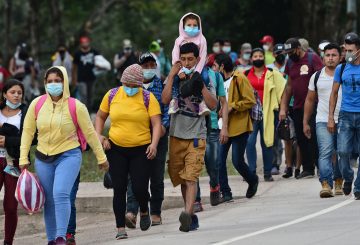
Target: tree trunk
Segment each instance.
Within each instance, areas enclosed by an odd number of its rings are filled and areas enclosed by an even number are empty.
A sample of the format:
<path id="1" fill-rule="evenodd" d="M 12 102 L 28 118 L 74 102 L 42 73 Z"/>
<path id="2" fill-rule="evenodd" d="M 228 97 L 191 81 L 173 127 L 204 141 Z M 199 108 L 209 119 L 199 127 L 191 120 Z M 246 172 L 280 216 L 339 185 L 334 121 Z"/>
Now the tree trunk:
<path id="1" fill-rule="evenodd" d="M 4 0 L 4 39 L 3 58 L 3 65 L 7 67 L 8 66 L 8 62 L 10 58 L 10 55 L 9 50 L 12 50 L 10 49 L 10 45 L 11 39 L 10 41 L 11 34 L 10 36 L 11 30 L 12 4 L 12 0 Z"/>
<path id="2" fill-rule="evenodd" d="M 39 34 L 39 20 L 38 18 L 40 14 L 39 11 L 40 4 L 40 0 L 29 0 L 30 12 L 29 10 L 30 17 L 29 15 L 30 23 L 30 38 L 31 54 L 34 59 L 38 59 L 39 51 L 40 47 Z"/>
<path id="3" fill-rule="evenodd" d="M 56 37 L 57 41 L 57 45 L 60 44 L 65 44 L 64 32 L 62 26 L 62 12 L 60 6 L 60 1 L 56 0 L 50 0 L 49 3 L 50 13 L 53 30 L 54 37 Z"/>

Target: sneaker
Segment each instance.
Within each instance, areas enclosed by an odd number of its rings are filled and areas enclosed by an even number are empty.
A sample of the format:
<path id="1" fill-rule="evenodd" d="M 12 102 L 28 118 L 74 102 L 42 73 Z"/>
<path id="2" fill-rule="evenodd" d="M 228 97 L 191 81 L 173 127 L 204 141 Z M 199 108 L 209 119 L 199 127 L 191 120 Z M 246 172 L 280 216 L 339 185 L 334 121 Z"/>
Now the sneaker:
<path id="1" fill-rule="evenodd" d="M 179 111 L 178 102 L 178 100 L 176 99 L 172 99 L 170 102 L 168 112 L 168 114 L 174 114 Z"/>
<path id="2" fill-rule="evenodd" d="M 280 173 L 279 169 L 275 166 L 274 166 L 271 171 L 271 175 L 279 175 Z"/>
<path id="3" fill-rule="evenodd" d="M 66 242 L 64 238 L 62 237 L 58 237 L 57 239 L 56 237 L 55 244 L 58 245 L 66 245 Z"/>
<path id="4" fill-rule="evenodd" d="M 256 182 L 251 184 L 249 184 L 249 186 L 247 190 L 246 195 L 247 198 L 251 198 L 256 194 L 258 186 L 259 180 L 258 176 L 256 176 Z"/>
<path id="5" fill-rule="evenodd" d="M 121 230 L 123 231 L 118 231 L 118 232 L 115 238 L 117 239 L 115 240 L 119 240 L 126 239 L 128 238 L 128 236 L 125 230 Z"/>
<path id="6" fill-rule="evenodd" d="M 56 245 L 56 241 L 54 239 L 53 241 L 49 241 L 48 244 L 49 245 Z M 4 242 L 4 245 L 6 245 L 8 244 Z"/>
<path id="7" fill-rule="evenodd" d="M 134 214 L 130 212 L 128 212 L 127 214 L 126 212 L 125 219 L 125 223 L 126 227 L 131 229 L 135 229 L 136 227 L 137 216 Z"/>
<path id="8" fill-rule="evenodd" d="M 337 195 L 343 195 L 344 193 L 342 189 L 343 183 L 343 179 L 339 178 L 340 179 L 336 179 L 335 182 L 335 187 L 334 194 Z"/>
<path id="9" fill-rule="evenodd" d="M 320 192 L 320 198 L 327 198 L 332 197 L 334 196 L 332 190 L 332 189 L 328 183 L 327 181 L 322 181 L 321 186 L 322 184 L 322 188 Z"/>
<path id="10" fill-rule="evenodd" d="M 360 200 L 360 192 L 356 191 L 355 193 L 354 191 L 354 196 L 355 200 Z"/>
<path id="11" fill-rule="evenodd" d="M 199 105 L 199 113 L 198 113 L 201 117 L 202 115 L 206 116 L 210 114 L 210 110 L 209 109 L 206 105 L 204 99 Z"/>
<path id="12" fill-rule="evenodd" d="M 270 182 L 274 181 L 273 177 L 270 175 L 264 175 L 264 181 L 266 182 Z"/>
<path id="13" fill-rule="evenodd" d="M 352 189 L 352 182 L 344 182 L 343 189 L 344 195 L 349 195 L 351 193 Z"/>
<path id="14" fill-rule="evenodd" d="M 227 203 L 232 202 L 234 201 L 231 193 L 229 194 L 222 194 L 220 201 L 221 203 L 225 203 L 225 202 Z"/>
<path id="15" fill-rule="evenodd" d="M 7 165 L 3 171 L 8 174 L 15 177 L 19 177 L 21 173 L 21 171 L 16 167 L 9 165 Z"/>
<path id="16" fill-rule="evenodd" d="M 148 230 L 151 226 L 152 222 L 151 221 L 150 214 L 148 213 L 144 215 L 140 215 L 140 227 L 142 231 L 144 231 Z"/>
<path id="17" fill-rule="evenodd" d="M 216 206 L 221 203 L 220 190 L 220 186 L 218 185 L 214 188 L 210 187 L 210 202 L 211 206 Z"/>
<path id="18" fill-rule="evenodd" d="M 199 223 L 197 215 L 193 215 L 191 216 L 192 220 L 190 227 L 190 231 L 194 231 L 198 229 L 199 227 Z"/>
<path id="19" fill-rule="evenodd" d="M 295 178 L 298 179 L 306 179 L 313 178 L 315 176 L 314 172 L 303 171 L 300 175 Z"/>
<path id="20" fill-rule="evenodd" d="M 203 211 L 203 207 L 201 202 L 195 202 L 193 205 L 193 209 L 194 213 L 202 212 Z"/>
<path id="21" fill-rule="evenodd" d="M 179 220 L 181 224 L 181 226 L 179 228 L 180 231 L 185 232 L 189 232 L 191 223 L 192 223 L 192 217 L 188 212 L 187 214 L 184 210 L 183 213 L 182 211 L 179 217 Z"/>
<path id="22" fill-rule="evenodd" d="M 287 167 L 285 170 L 284 176 L 283 174 L 282 177 L 284 178 L 289 178 L 293 176 L 293 171 L 292 167 Z"/>
<path id="23" fill-rule="evenodd" d="M 68 233 L 66 235 L 66 245 L 76 245 L 75 236 L 74 234 Z"/>
<path id="24" fill-rule="evenodd" d="M 297 180 L 300 175 L 300 169 L 295 169 L 295 170 L 294 176 Z"/>

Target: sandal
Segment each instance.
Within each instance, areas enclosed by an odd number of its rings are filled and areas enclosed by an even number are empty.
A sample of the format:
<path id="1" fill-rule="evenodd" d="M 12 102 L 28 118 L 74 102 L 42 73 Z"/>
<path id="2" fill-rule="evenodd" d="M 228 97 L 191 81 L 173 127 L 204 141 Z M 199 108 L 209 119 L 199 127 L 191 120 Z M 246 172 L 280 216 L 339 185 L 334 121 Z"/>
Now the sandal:
<path id="1" fill-rule="evenodd" d="M 136 224 L 137 216 L 134 214 L 130 212 L 128 212 L 125 216 L 125 224 L 127 228 L 134 229 L 136 228 Z"/>
<path id="2" fill-rule="evenodd" d="M 152 215 L 151 219 L 152 217 L 152 226 L 155 226 L 162 225 L 162 220 L 161 216 L 157 215 Z M 153 217 L 160 218 L 158 221 L 154 221 Z"/>

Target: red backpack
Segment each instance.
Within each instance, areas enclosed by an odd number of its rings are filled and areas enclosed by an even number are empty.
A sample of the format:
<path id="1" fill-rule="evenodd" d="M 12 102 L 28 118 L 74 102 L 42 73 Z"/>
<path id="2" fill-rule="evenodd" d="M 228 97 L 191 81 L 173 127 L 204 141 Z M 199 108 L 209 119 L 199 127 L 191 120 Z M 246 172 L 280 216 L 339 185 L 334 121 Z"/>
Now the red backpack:
<path id="1" fill-rule="evenodd" d="M 87 147 L 87 143 L 84 135 L 78 123 L 76 111 L 76 99 L 71 97 L 69 97 L 68 100 L 68 105 L 71 117 L 74 124 L 76 128 L 78 138 L 81 148 L 82 151 L 85 151 Z M 35 119 L 37 119 L 39 111 L 40 111 L 45 102 L 47 98 L 47 94 L 43 95 L 42 95 L 38 101 L 35 106 Z"/>

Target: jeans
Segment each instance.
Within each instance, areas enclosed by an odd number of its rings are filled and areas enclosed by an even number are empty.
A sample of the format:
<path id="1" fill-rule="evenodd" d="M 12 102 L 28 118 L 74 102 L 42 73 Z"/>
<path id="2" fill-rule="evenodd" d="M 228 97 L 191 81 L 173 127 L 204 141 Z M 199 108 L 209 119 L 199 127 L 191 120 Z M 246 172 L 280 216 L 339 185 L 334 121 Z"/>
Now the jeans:
<path id="1" fill-rule="evenodd" d="M 310 117 L 309 123 L 311 130 L 312 137 L 309 139 L 304 135 L 303 130 L 303 116 L 304 112 L 303 109 L 293 109 L 293 118 L 295 129 L 297 142 L 300 149 L 302 160 L 303 171 L 308 171 L 306 172 L 314 173 L 315 166 L 318 162 L 318 150 L 316 137 L 316 128 L 315 119 L 316 115 L 315 113 Z"/>
<path id="2" fill-rule="evenodd" d="M 251 171 L 256 174 L 256 170 L 257 164 L 256 165 L 257 157 L 256 146 L 257 136 L 258 132 L 260 131 L 260 139 L 262 151 L 263 158 L 264 174 L 266 176 L 271 175 L 272 164 L 273 158 L 273 147 L 266 147 L 264 140 L 264 131 L 263 120 L 259 121 L 253 121 L 253 131 L 250 135 L 247 142 L 246 150 L 247 158 L 249 165 L 250 171 Z"/>
<path id="3" fill-rule="evenodd" d="M 167 134 L 160 138 L 157 149 L 157 155 L 154 161 L 152 161 L 150 179 L 150 189 L 151 193 L 150 202 L 150 211 L 151 215 L 161 215 L 161 211 L 162 203 L 164 199 L 164 177 L 165 165 L 168 148 L 168 134 Z M 132 189 L 132 185 L 129 177 L 128 183 L 127 198 L 127 211 L 137 215 L 139 208 L 139 204 L 135 197 L 134 193 Z"/>
<path id="4" fill-rule="evenodd" d="M 81 165 L 82 157 L 80 148 L 69 150 L 61 154 L 55 161 L 48 163 L 40 160 L 36 158 L 35 163 L 35 167 L 37 175 L 44 190 L 45 194 L 44 216 L 47 236 L 49 242 L 59 237 L 65 238 L 66 233 L 71 211 L 70 194 L 76 179 L 78 177 Z"/>
<path id="5" fill-rule="evenodd" d="M 337 179 L 342 178 L 339 167 L 338 162 L 338 158 L 336 154 L 336 162 L 333 165 L 333 156 L 336 152 L 337 146 L 337 133 L 331 134 L 327 129 L 327 122 L 317 122 L 316 125 L 316 133 L 319 152 L 319 158 L 318 160 L 320 177 L 319 178 L 320 183 L 324 181 L 328 182 L 329 186 L 333 189 L 333 180 Z"/>
<path id="6" fill-rule="evenodd" d="M 238 136 L 230 137 L 227 143 L 220 146 L 220 169 L 219 174 L 220 190 L 224 196 L 232 196 L 231 189 L 228 183 L 228 179 L 226 165 L 226 161 L 228 153 L 230 146 L 232 146 L 232 158 L 233 164 L 235 168 L 248 184 L 253 184 L 257 182 L 257 178 L 256 174 L 250 171 L 249 166 L 245 162 L 244 156 L 248 138 L 250 133 L 246 132 Z"/>
<path id="7" fill-rule="evenodd" d="M 75 182 L 71 191 L 70 197 L 71 205 L 71 213 L 69 222 L 67 230 L 67 233 L 74 234 L 76 233 L 76 202 L 75 204 L 78 189 L 80 181 L 80 172 L 78 176 L 75 181 Z"/>
<path id="8" fill-rule="evenodd" d="M 205 158 L 205 163 L 206 169 L 210 179 L 209 183 L 211 188 L 216 188 L 219 184 L 219 168 L 220 162 L 219 164 L 220 158 L 219 160 L 220 152 L 220 144 L 219 140 L 220 130 L 216 129 L 212 129 L 207 135 Z M 197 194 L 196 201 L 201 201 L 201 192 L 200 187 L 198 181 L 198 189 Z"/>
<path id="9" fill-rule="evenodd" d="M 340 111 L 339 118 L 338 135 L 337 142 L 339 157 L 339 166 L 343 177 L 345 182 L 352 182 L 354 178 L 354 171 L 350 165 L 350 159 L 354 150 L 359 151 L 359 147 L 360 137 L 360 113 Z M 360 172 L 360 167 L 357 173 L 357 177 L 354 184 L 354 192 L 360 192 L 360 180 L 359 176 Z"/>
<path id="10" fill-rule="evenodd" d="M 88 110 L 91 111 L 92 111 L 93 92 L 94 84 L 96 82 L 92 81 L 79 81 L 78 84 L 77 84 L 80 97 L 80 101 L 85 104 Z"/>

